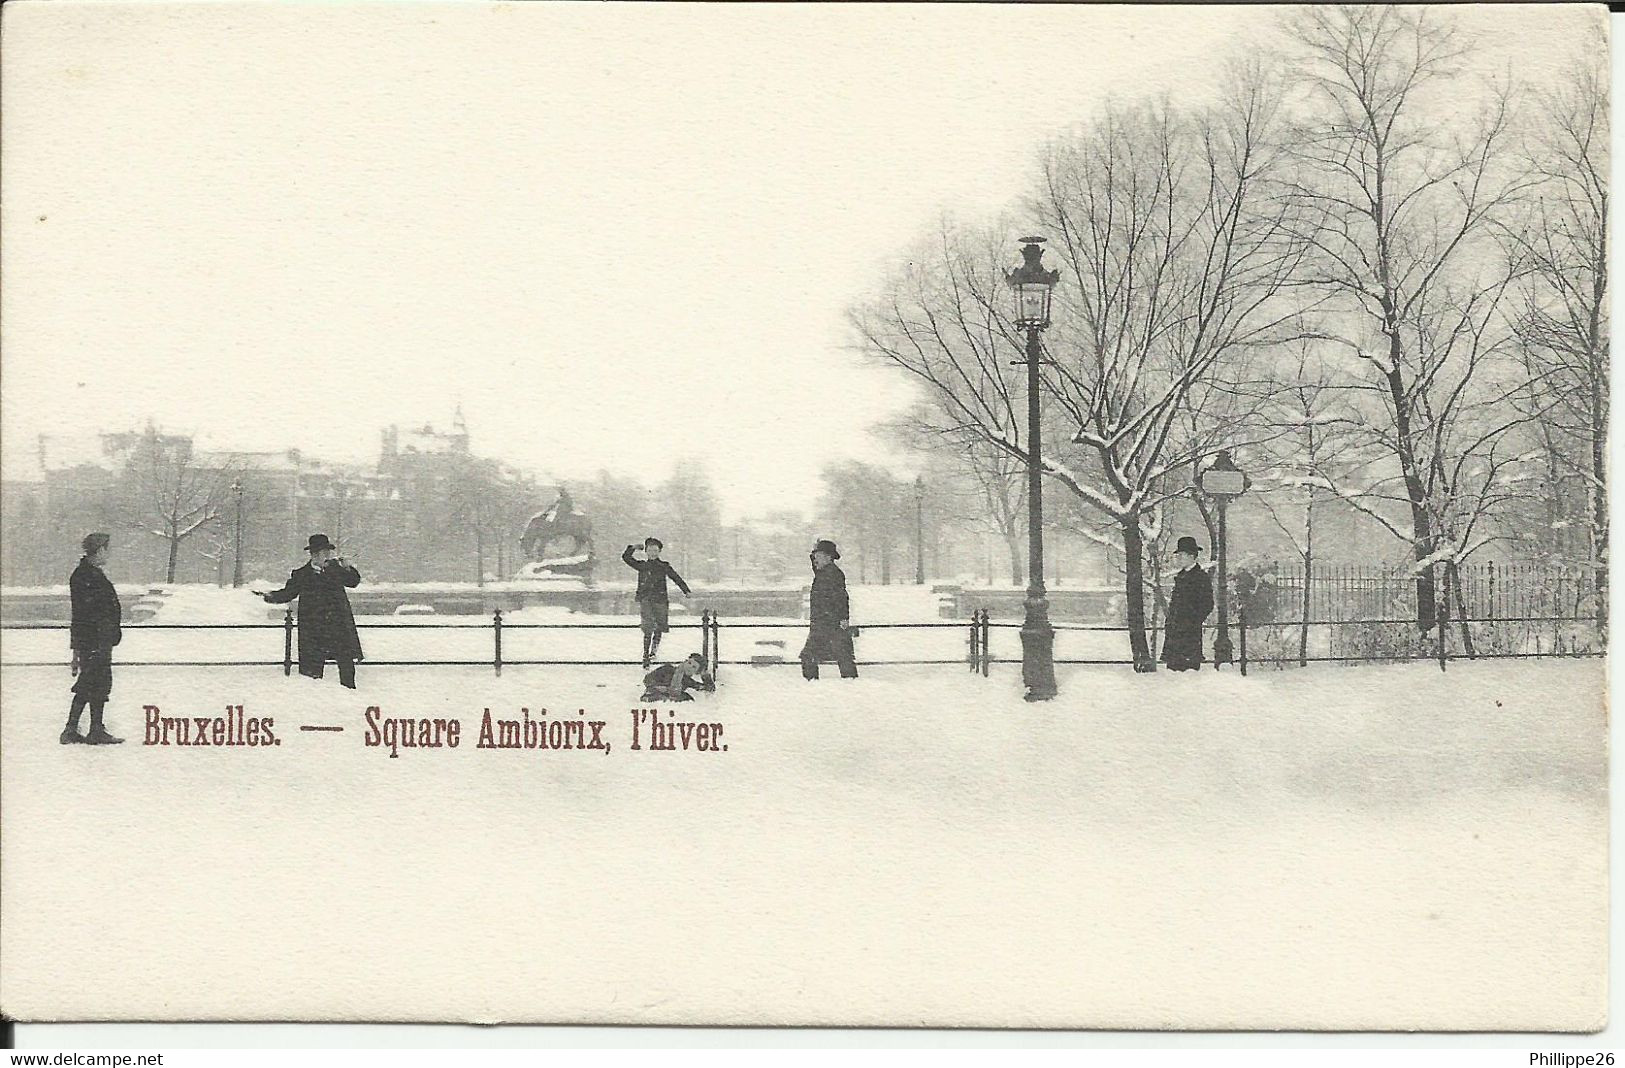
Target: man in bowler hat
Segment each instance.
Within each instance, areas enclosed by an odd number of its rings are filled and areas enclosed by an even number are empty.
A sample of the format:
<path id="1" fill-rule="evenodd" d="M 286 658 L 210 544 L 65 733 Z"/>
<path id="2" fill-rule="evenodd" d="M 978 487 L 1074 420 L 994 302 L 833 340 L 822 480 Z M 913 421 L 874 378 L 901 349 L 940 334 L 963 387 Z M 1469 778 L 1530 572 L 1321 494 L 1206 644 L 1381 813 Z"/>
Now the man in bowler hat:
<path id="1" fill-rule="evenodd" d="M 1198 670 L 1203 662 L 1202 625 L 1214 607 L 1210 576 L 1197 561 L 1201 550 L 1194 538 L 1186 536 L 1178 539 L 1175 556 L 1180 568 L 1175 578 L 1166 623 L 1162 659 L 1172 671 Z"/>
<path id="2" fill-rule="evenodd" d="M 62 744 L 84 743 L 101 745 L 122 743 L 123 739 L 114 736 L 105 729 L 103 715 L 112 685 L 112 648 L 121 642 L 121 606 L 113 585 L 103 571 L 108 560 L 110 535 L 98 532 L 87 535 L 82 542 L 84 555 L 69 579 L 71 609 L 70 642 L 72 653 L 71 671 L 76 677 L 67 723 L 59 739 Z M 81 714 L 88 705 L 91 714 L 89 734 L 81 736 L 78 731 Z"/>
<path id="3" fill-rule="evenodd" d="M 809 601 L 810 624 L 808 637 L 800 656 L 804 679 L 819 679 L 819 660 L 835 659 L 842 678 L 856 678 L 858 674 L 849 622 L 850 607 L 844 571 L 834 562 L 841 556 L 833 540 L 824 539 L 817 542 L 810 556 L 814 572 Z"/>
<path id="4" fill-rule="evenodd" d="M 311 678 L 323 678 L 326 661 L 337 663 L 341 685 L 355 689 L 355 664 L 363 655 L 346 589 L 359 586 L 360 572 L 337 554 L 337 549 L 324 533 L 310 535 L 306 548 L 311 561 L 292 571 L 286 585 L 280 590 L 258 593 L 266 602 L 276 604 L 298 600 L 298 656 L 300 673 Z"/>

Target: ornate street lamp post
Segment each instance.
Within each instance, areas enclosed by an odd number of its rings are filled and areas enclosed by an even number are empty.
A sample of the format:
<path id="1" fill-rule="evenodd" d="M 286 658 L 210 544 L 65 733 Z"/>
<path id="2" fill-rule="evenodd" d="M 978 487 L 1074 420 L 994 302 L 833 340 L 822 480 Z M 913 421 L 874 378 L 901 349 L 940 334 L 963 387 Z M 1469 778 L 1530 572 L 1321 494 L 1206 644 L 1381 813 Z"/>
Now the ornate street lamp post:
<path id="1" fill-rule="evenodd" d="M 1049 325 L 1052 290 L 1059 278 L 1059 270 L 1045 270 L 1041 263 L 1043 238 L 1037 237 L 1021 238 L 1024 264 L 1005 275 L 1017 298 L 1016 326 L 1025 330 L 1027 379 L 1028 393 L 1028 459 L 1029 579 L 1021 637 L 1023 646 L 1023 680 L 1028 701 L 1049 700 L 1057 694 L 1053 663 L 1054 631 L 1049 621 L 1044 576 L 1042 531 L 1043 523 L 1039 372 L 1042 356 L 1041 331 Z"/>
<path id="2" fill-rule="evenodd" d="M 914 483 L 914 491 L 916 507 L 916 566 L 915 583 L 923 586 L 925 579 L 923 533 L 923 503 L 925 492 L 925 485 L 922 476 L 917 476 Z"/>
<path id="3" fill-rule="evenodd" d="M 1250 483 L 1247 475 L 1234 465 L 1228 451 L 1220 451 L 1214 461 L 1199 474 L 1199 485 L 1203 492 L 1215 500 L 1218 508 L 1217 589 L 1218 632 L 1214 642 L 1214 667 L 1233 662 L 1233 649 L 1228 630 L 1229 596 L 1227 574 L 1227 508 L 1232 501 L 1246 491 Z"/>
<path id="4" fill-rule="evenodd" d="M 240 479 L 234 479 L 230 487 L 235 501 L 235 519 L 233 588 L 241 587 L 243 579 L 242 548 L 243 500 L 243 486 Z"/>

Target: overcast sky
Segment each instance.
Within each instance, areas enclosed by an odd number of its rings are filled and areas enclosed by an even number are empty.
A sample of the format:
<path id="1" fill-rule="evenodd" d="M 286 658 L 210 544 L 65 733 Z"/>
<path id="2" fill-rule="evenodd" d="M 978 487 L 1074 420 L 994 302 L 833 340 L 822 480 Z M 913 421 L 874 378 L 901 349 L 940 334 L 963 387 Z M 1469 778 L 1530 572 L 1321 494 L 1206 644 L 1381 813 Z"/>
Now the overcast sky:
<path id="1" fill-rule="evenodd" d="M 1224 58 L 1263 38 L 1274 13 L 1261 7 L 617 5 L 124 5 L 7 3 L 3 76 L 3 446 L 8 470 L 37 434 L 159 425 L 225 449 L 299 448 L 339 460 L 372 460 L 384 424 L 447 423 L 460 402 L 478 452 L 570 478 L 605 468 L 658 480 L 683 456 L 707 461 L 730 514 L 812 506 L 822 463 L 843 457 L 882 458 L 867 429 L 906 401 L 911 386 L 849 353 L 845 308 L 871 292 L 894 260 L 946 210 L 970 217 L 998 214 L 1029 182 L 1036 146 L 1054 130 L 1086 116 L 1109 95 L 1204 89 Z M 1561 63 L 1582 15 L 1487 5 L 1458 13 L 1502 47 Z"/>

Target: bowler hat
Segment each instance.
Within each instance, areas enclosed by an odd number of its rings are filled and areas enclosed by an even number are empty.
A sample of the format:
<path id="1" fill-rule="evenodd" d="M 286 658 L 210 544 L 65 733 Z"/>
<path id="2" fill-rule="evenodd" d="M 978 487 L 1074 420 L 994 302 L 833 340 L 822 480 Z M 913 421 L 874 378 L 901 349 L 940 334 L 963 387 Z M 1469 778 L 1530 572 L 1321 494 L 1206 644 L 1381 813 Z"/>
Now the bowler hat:
<path id="1" fill-rule="evenodd" d="M 840 554 L 833 540 L 825 539 L 820 539 L 816 544 L 812 551 L 826 553 L 832 559 L 840 559 Z"/>
<path id="2" fill-rule="evenodd" d="M 325 533 L 317 533 L 310 536 L 306 548 L 307 553 L 336 548 Z"/>
<path id="3" fill-rule="evenodd" d="M 1185 536 L 1178 539 L 1175 550 L 1176 553 L 1189 553 L 1193 555 L 1199 554 L 1202 550 L 1194 538 L 1189 536 Z"/>

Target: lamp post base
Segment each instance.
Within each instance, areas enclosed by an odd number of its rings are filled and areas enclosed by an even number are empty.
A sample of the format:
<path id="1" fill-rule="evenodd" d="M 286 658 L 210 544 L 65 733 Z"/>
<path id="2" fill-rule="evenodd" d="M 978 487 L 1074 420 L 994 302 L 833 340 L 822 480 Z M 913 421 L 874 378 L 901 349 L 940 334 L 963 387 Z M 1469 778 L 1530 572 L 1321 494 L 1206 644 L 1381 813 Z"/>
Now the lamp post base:
<path id="1" fill-rule="evenodd" d="M 1234 662 L 1234 649 L 1227 630 L 1222 630 L 1215 638 L 1213 648 L 1213 660 L 1215 668 Z"/>
<path id="2" fill-rule="evenodd" d="M 1054 698 L 1058 691 L 1055 679 L 1053 656 L 1055 632 L 1048 619 L 1047 600 L 1041 594 L 1027 598 L 1025 619 L 1020 632 L 1023 649 L 1023 681 L 1026 691 L 1024 699 L 1028 701 L 1042 701 Z"/>

